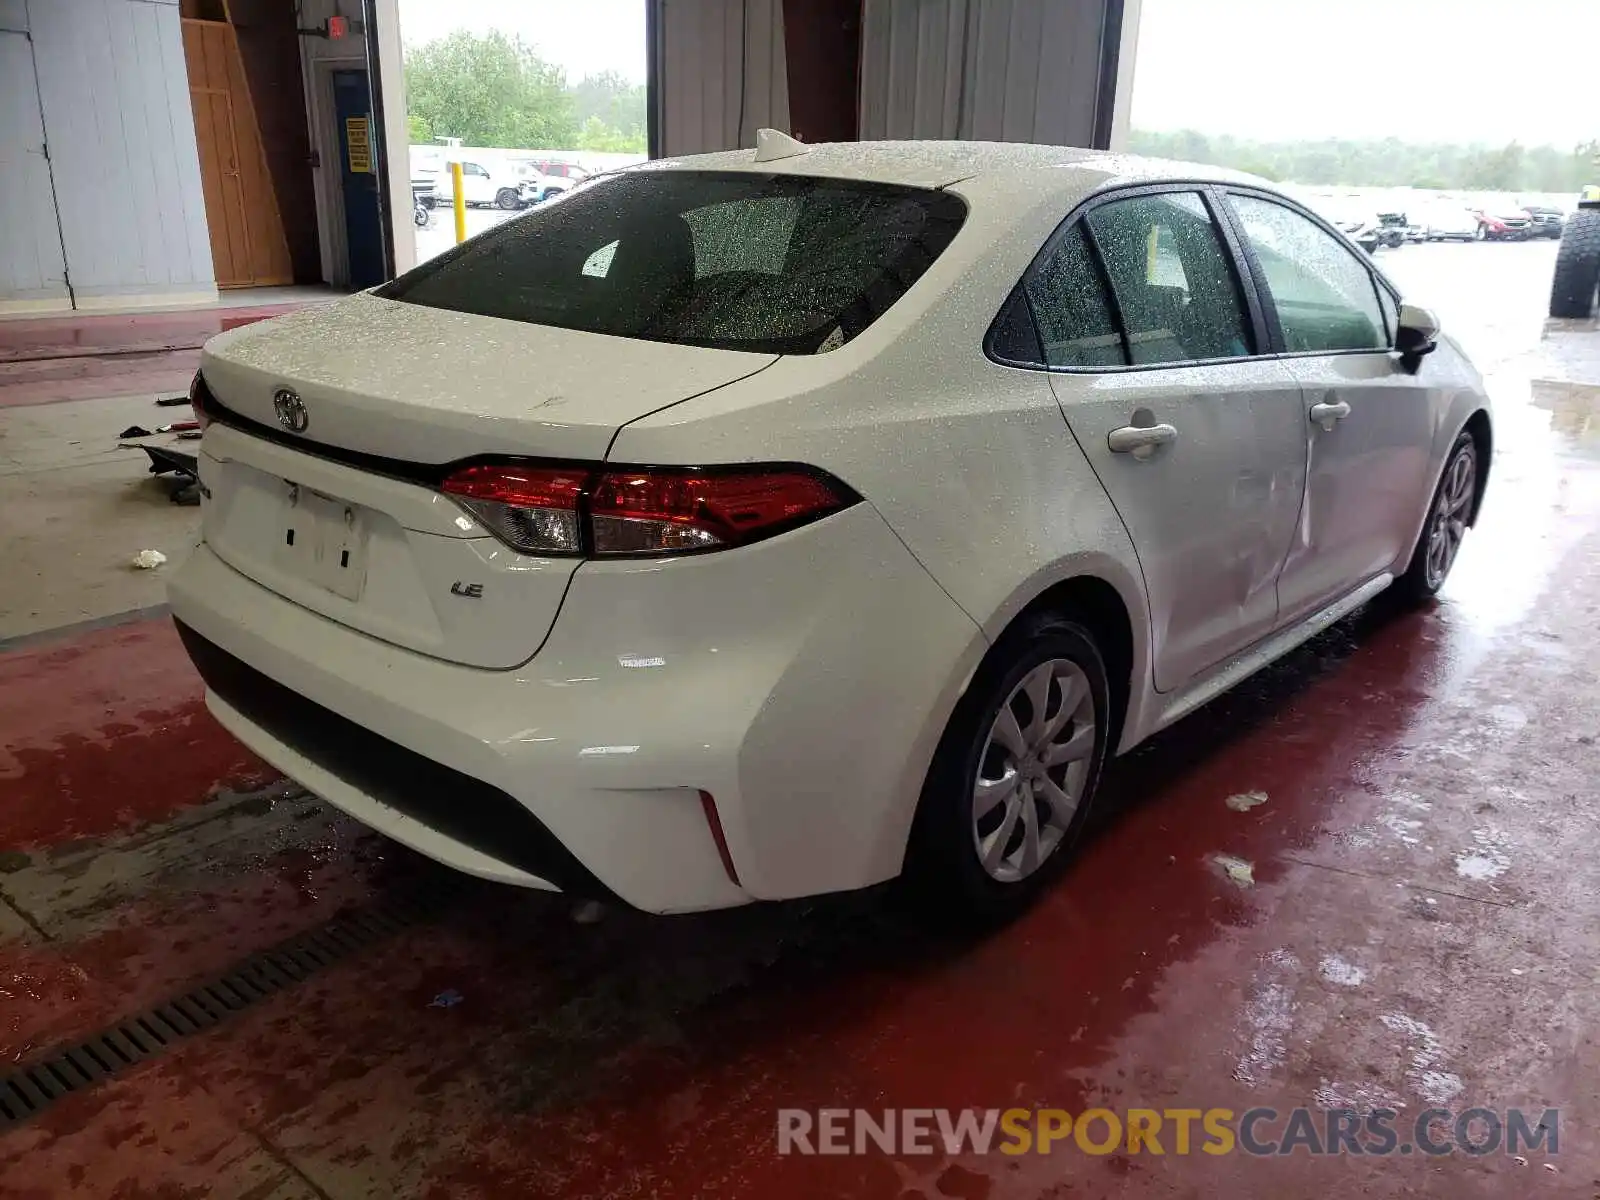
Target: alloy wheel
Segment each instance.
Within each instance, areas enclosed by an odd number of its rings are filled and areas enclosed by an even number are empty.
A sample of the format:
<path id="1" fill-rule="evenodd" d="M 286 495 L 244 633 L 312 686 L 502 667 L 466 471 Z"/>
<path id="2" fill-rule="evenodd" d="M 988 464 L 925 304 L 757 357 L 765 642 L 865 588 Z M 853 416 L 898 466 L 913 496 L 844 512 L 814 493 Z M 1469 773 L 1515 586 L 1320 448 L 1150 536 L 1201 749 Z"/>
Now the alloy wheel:
<path id="1" fill-rule="evenodd" d="M 1463 539 L 1475 490 L 1476 462 L 1474 449 L 1469 445 L 1463 445 L 1451 461 L 1439 492 L 1429 524 L 1425 564 L 1426 580 L 1429 589 L 1436 589 L 1442 585 L 1452 566 Z"/>
<path id="2" fill-rule="evenodd" d="M 1095 752 L 1097 714 L 1088 675 L 1070 659 L 1056 658 L 1039 664 L 1022 677 L 995 715 L 982 750 L 972 789 L 971 823 L 974 846 L 984 871 L 997 882 L 1014 883 L 1033 875 L 1059 847 L 1083 798 Z"/>

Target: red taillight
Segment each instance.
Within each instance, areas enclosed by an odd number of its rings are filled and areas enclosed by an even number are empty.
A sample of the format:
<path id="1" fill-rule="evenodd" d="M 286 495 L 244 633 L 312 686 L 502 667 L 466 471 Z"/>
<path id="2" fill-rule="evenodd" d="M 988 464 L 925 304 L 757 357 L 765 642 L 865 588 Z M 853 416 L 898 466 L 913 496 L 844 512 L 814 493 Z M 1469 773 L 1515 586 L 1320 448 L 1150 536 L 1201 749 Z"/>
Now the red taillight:
<path id="1" fill-rule="evenodd" d="M 448 477 L 442 486 L 512 548 L 531 554 L 589 554 L 597 556 L 670 553 L 721 548 L 747 543 L 819 518 L 855 502 L 856 496 L 826 475 L 792 467 L 755 467 L 708 471 L 665 468 L 550 467 L 528 464 L 470 466 Z"/>
<path id="2" fill-rule="evenodd" d="M 441 488 L 458 500 L 498 537 L 513 548 L 526 553 L 574 555 L 582 551 L 578 506 L 588 474 L 586 470 L 515 465 L 480 465 L 466 468 L 446 478 Z"/>
<path id="3" fill-rule="evenodd" d="M 197 371 L 191 382 L 189 397 L 192 411 L 199 428 L 203 431 L 213 420 L 207 410 L 207 401 L 210 397 L 210 393 L 202 375 Z"/>
<path id="4" fill-rule="evenodd" d="M 712 473 L 688 473 L 646 470 L 602 473 L 589 502 L 596 554 L 623 554 L 699 549 L 745 543 L 841 508 L 842 495 L 818 476 L 790 469 L 770 468 Z"/>

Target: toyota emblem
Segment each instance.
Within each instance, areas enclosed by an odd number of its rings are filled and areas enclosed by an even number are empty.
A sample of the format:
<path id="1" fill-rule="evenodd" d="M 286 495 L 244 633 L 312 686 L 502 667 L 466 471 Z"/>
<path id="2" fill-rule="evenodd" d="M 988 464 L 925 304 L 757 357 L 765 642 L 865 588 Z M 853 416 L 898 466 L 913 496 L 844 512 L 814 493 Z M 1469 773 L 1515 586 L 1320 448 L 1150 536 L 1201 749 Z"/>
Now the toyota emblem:
<path id="1" fill-rule="evenodd" d="M 292 432 L 301 433 L 308 427 L 309 417 L 305 404 L 297 393 L 289 388 L 278 389 L 274 394 L 274 407 L 278 423 Z"/>

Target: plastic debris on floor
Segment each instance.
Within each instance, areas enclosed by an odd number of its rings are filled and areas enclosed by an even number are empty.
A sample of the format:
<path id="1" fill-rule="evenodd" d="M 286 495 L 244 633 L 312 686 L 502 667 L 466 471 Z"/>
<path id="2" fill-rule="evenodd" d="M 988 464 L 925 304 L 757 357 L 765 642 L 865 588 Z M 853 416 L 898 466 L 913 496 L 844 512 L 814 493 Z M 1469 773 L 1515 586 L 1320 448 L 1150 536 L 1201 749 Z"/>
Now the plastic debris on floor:
<path id="1" fill-rule="evenodd" d="M 1246 812 L 1267 803 L 1269 797 L 1266 792 L 1257 790 L 1230 795 L 1224 802 L 1228 808 L 1237 812 Z"/>
<path id="2" fill-rule="evenodd" d="M 1249 888 L 1254 886 L 1253 864 L 1246 860 L 1228 854 L 1216 854 L 1212 861 L 1220 868 L 1227 879 L 1241 888 Z"/>
<path id="3" fill-rule="evenodd" d="M 135 568 L 145 570 L 155 570 L 167 562 L 167 556 L 158 550 L 150 549 L 145 549 L 138 552 L 134 557 L 131 564 Z"/>

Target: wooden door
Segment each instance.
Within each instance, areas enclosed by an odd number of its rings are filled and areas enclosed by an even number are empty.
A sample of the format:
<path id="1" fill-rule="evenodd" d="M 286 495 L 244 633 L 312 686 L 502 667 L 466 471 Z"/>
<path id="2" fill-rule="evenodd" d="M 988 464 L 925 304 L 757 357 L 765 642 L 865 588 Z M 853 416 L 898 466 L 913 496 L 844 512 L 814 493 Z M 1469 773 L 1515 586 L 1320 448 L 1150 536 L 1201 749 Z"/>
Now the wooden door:
<path id="1" fill-rule="evenodd" d="M 220 288 L 247 286 L 255 282 L 250 260 L 250 230 L 243 200 L 237 139 L 230 93 L 218 89 L 190 88 L 216 282 Z"/>
<path id="2" fill-rule="evenodd" d="M 218 287 L 233 287 L 292 283 L 293 274 L 287 240 L 241 62 L 234 29 L 227 22 L 186 18 L 182 20 L 186 63 L 200 155 L 203 188 Z"/>

